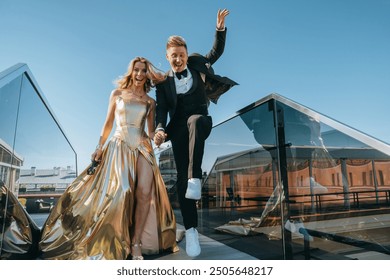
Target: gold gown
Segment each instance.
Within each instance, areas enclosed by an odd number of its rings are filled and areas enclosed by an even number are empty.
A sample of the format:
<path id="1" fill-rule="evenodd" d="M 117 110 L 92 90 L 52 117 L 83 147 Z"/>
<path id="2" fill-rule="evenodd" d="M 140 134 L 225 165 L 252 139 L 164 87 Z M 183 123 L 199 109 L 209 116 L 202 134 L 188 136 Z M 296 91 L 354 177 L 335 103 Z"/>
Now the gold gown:
<path id="1" fill-rule="evenodd" d="M 38 250 L 37 244 L 40 237 L 40 230 L 38 226 L 25 210 L 13 193 L 9 191 L 7 187 L 3 185 L 4 186 L 0 186 L 0 259 L 10 259 L 14 260 L 19 259 L 33 259 L 37 258 Z"/>
<path id="2" fill-rule="evenodd" d="M 137 183 L 137 160 L 141 155 L 149 162 L 153 170 L 154 184 L 152 191 L 150 207 L 141 238 L 143 254 L 155 254 L 167 249 L 177 250 L 176 239 L 176 223 L 163 180 L 156 162 L 151 142 L 144 130 L 147 115 L 151 107 L 150 102 L 135 99 L 127 100 L 118 97 L 116 101 L 115 120 L 117 129 L 103 151 L 102 160 L 94 175 L 87 175 L 85 169 L 68 188 L 58 201 L 48 217 L 42 230 L 42 237 L 39 245 L 42 258 L 47 259 L 126 259 L 131 252 L 131 236 L 134 225 L 135 188 Z"/>

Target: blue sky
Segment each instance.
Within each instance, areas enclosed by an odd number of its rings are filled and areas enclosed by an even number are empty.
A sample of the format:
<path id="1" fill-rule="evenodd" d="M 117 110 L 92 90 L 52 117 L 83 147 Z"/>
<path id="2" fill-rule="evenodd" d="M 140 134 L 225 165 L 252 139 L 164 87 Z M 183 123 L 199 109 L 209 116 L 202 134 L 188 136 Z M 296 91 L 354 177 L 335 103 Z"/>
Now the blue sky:
<path id="1" fill-rule="evenodd" d="M 170 67 L 165 57 L 165 44 L 168 37 L 174 34 L 182 35 L 186 39 L 190 52 L 207 53 L 212 45 L 218 8 L 229 8 L 230 14 L 226 20 L 228 31 L 225 52 L 213 67 L 218 74 L 232 78 L 240 84 L 224 95 L 216 106 L 211 104 L 210 111 L 216 124 L 235 114 L 236 111 L 271 93 L 277 93 L 390 144 L 390 131 L 388 127 L 390 98 L 390 1 L 386 0 L 220 0 L 199 0 L 195 1 L 165 0 L 134 1 L 130 0 L 98 0 L 90 1 L 68 0 L 0 0 L 0 72 L 20 62 L 26 62 L 78 154 L 80 170 L 86 166 L 97 143 L 106 114 L 109 94 L 114 87 L 112 81 L 124 73 L 130 60 L 135 56 L 145 56 L 163 71 Z"/>

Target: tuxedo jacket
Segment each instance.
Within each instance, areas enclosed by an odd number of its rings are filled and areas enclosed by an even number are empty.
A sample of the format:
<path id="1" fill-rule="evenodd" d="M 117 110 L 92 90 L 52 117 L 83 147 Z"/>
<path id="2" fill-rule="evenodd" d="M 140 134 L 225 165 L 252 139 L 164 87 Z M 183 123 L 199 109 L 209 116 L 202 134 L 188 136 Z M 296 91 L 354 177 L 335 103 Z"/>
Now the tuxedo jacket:
<path id="1" fill-rule="evenodd" d="M 192 87 L 196 87 L 200 83 L 204 83 L 205 94 L 210 101 L 216 104 L 218 100 L 218 98 L 232 87 L 239 84 L 228 78 L 219 76 L 215 74 L 212 66 L 222 54 L 224 50 L 227 28 L 223 31 L 216 31 L 214 43 L 212 48 L 209 53 L 204 56 L 196 53 L 189 55 L 187 63 L 187 67 L 194 78 Z M 168 116 L 170 120 L 172 120 L 176 111 L 177 101 L 177 97 L 176 88 L 174 80 L 174 74 L 172 70 L 169 70 L 166 80 L 156 86 L 156 129 L 162 128 L 166 131 Z M 199 75 L 201 79 L 196 79 Z M 200 73 L 198 76 L 196 72 Z"/>

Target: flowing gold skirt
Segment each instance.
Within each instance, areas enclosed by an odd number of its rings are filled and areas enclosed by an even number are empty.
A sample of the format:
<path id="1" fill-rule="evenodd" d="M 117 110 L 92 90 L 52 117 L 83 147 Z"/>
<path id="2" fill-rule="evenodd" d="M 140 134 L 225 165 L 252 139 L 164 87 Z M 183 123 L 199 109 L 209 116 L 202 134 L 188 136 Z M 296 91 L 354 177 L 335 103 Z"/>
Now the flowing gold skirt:
<path id="1" fill-rule="evenodd" d="M 37 244 L 39 240 L 40 233 L 40 229 L 28 214 L 13 193 L 9 191 L 7 187 L 1 185 L 0 190 L 0 236 L 0 259 L 33 259 L 37 258 L 38 250 Z"/>
<path id="2" fill-rule="evenodd" d="M 155 254 L 168 249 L 176 250 L 176 226 L 175 217 L 170 204 L 165 186 L 156 162 L 150 141 L 146 139 L 137 149 L 131 149 L 125 142 L 113 137 L 103 152 L 102 161 L 94 175 L 87 175 L 86 169 L 79 175 L 60 198 L 51 212 L 42 230 L 42 236 L 39 245 L 43 259 L 126 259 L 131 252 L 131 238 L 134 216 L 136 176 L 137 172 L 136 168 L 137 158 L 142 155 L 150 164 L 153 170 L 154 182 L 153 194 L 151 196 L 150 208 L 141 239 L 143 254 Z"/>

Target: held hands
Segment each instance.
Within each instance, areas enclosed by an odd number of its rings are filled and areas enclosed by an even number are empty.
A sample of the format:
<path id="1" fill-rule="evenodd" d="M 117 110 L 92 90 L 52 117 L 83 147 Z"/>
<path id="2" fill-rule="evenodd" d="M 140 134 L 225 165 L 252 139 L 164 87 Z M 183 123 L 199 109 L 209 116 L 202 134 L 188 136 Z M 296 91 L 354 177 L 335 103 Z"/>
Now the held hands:
<path id="1" fill-rule="evenodd" d="M 167 134 L 163 131 L 159 130 L 161 131 L 157 131 L 154 136 L 154 141 L 156 146 L 159 147 L 165 140 L 167 136 Z"/>
<path id="2" fill-rule="evenodd" d="M 217 30 L 223 30 L 225 27 L 225 18 L 228 14 L 229 16 L 229 11 L 226 9 L 220 10 L 219 8 L 217 15 Z"/>

